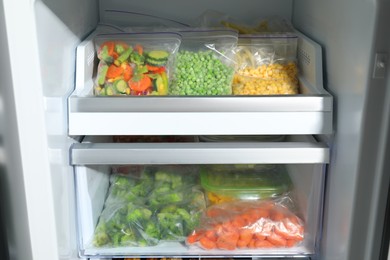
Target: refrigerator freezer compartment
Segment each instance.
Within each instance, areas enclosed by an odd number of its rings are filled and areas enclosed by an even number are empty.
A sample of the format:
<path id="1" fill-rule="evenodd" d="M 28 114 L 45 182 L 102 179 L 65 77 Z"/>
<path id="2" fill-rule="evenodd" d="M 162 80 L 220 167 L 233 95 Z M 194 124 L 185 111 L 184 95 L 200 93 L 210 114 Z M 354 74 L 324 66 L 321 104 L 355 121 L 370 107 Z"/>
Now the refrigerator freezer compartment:
<path id="1" fill-rule="evenodd" d="M 284 142 L 190 142 L 168 143 L 112 143 L 112 136 L 91 137 L 87 136 L 82 143 L 76 143 L 71 146 L 71 156 L 70 160 L 72 165 L 95 165 L 118 164 L 227 164 L 248 164 L 271 163 L 281 164 L 288 163 L 304 164 L 307 163 L 314 164 L 319 163 L 321 164 L 329 162 L 329 149 L 326 144 L 319 142 L 312 136 L 288 136 Z"/>
<path id="2" fill-rule="evenodd" d="M 112 246 L 108 245 L 99 247 L 93 244 L 96 229 L 101 217 L 101 213 L 105 208 L 105 203 L 110 190 L 112 171 L 113 165 L 78 165 L 74 167 L 75 173 L 77 208 L 77 214 L 79 230 L 78 236 L 80 255 L 84 257 L 98 257 L 102 258 L 117 257 L 211 257 L 305 257 L 315 255 L 317 246 L 320 239 L 323 185 L 325 168 L 325 164 L 286 164 L 285 166 L 290 176 L 294 187 L 288 197 L 293 199 L 282 201 L 304 224 L 303 240 L 291 247 L 285 247 L 225 250 L 219 249 L 206 250 L 196 245 L 189 245 L 182 240 L 165 242 L 161 241 L 152 246 Z M 141 165 L 142 168 L 148 165 Z"/>
<path id="3" fill-rule="evenodd" d="M 331 134 L 333 128 L 332 124 L 333 98 L 323 87 L 322 76 L 322 56 L 321 47 L 316 43 L 297 31 L 298 39 L 298 61 L 300 89 L 300 94 L 294 95 L 248 96 L 209 96 L 205 97 L 177 96 L 137 96 L 97 97 L 93 96 L 93 85 L 97 63 L 93 41 L 94 33 L 77 47 L 76 68 L 76 87 L 68 99 L 68 107 L 69 135 L 121 135 L 125 134 L 138 135 L 180 135 L 254 134 L 258 135 L 277 134 L 281 135 L 296 134 Z"/>

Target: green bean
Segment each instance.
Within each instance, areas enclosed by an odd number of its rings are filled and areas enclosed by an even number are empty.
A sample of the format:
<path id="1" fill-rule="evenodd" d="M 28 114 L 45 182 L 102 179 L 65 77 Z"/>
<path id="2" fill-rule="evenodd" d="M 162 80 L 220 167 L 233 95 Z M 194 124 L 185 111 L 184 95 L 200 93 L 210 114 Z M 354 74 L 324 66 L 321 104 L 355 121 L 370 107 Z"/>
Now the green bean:
<path id="1" fill-rule="evenodd" d="M 196 52 L 186 51 L 180 51 L 177 56 L 176 64 L 172 82 L 170 88 L 170 95 L 228 95 L 232 94 L 232 90 L 231 86 L 234 72 L 233 68 L 225 64 L 211 51 L 200 51 Z"/>

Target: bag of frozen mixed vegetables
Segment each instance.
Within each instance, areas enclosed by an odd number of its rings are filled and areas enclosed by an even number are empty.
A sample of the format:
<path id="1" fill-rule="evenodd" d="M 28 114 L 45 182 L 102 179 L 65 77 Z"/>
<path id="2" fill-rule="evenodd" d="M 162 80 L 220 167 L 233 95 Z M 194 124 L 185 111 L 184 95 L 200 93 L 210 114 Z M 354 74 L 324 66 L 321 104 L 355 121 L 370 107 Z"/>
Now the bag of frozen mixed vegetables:
<path id="1" fill-rule="evenodd" d="M 240 35 L 238 41 L 237 47 L 235 49 L 235 57 L 237 65 L 232 86 L 234 95 L 274 95 L 295 94 L 299 94 L 298 83 L 297 52 L 298 37 L 290 33 L 285 35 L 280 34 L 274 35 L 263 35 L 259 34 L 253 35 Z"/>
<path id="2" fill-rule="evenodd" d="M 219 95 L 230 95 L 232 92 L 231 86 L 234 70 L 234 50 L 237 44 L 237 32 L 229 29 L 196 29 L 178 31 L 182 36 L 182 42 L 177 57 L 172 82 L 169 91 L 169 95 L 177 95 L 181 96 L 186 95 L 204 96 Z"/>
<path id="3" fill-rule="evenodd" d="M 95 83 L 94 94 L 99 96 L 154 95 L 167 95 L 171 71 L 179 47 L 181 42 L 181 35 L 171 32 L 138 32 L 133 33 L 99 34 L 94 39 L 95 46 L 99 62 L 97 69 Z"/>
<path id="4" fill-rule="evenodd" d="M 196 166 L 167 166 L 146 166 L 140 171 L 131 167 L 118 166 L 114 167 L 109 190 L 103 210 L 97 224 L 92 242 L 93 246 L 100 247 L 143 246 L 152 246 L 157 244 L 161 241 L 184 241 L 189 234 L 195 229 L 199 222 L 200 217 L 206 207 L 204 195 L 199 186 L 198 174 Z"/>

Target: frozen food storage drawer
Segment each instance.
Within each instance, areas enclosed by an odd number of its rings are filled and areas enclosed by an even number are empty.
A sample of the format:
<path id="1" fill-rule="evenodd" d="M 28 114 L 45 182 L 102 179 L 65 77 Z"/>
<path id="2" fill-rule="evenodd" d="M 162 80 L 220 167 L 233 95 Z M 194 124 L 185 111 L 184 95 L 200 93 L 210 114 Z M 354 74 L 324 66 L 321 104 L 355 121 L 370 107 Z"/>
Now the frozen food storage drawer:
<path id="1" fill-rule="evenodd" d="M 291 136 L 284 142 L 220 142 L 164 143 L 118 143 L 94 141 L 90 142 L 88 137 L 85 143 L 77 144 L 73 144 L 71 150 L 71 163 L 74 165 L 95 165 L 118 164 L 217 164 L 235 163 L 237 164 L 268 163 L 287 163 L 306 164 L 329 163 L 329 149 L 325 144 L 317 142 L 312 136 Z"/>
<path id="2" fill-rule="evenodd" d="M 80 255 L 87 257 L 146 257 L 269 257 L 307 257 L 314 256 L 317 252 L 321 231 L 323 199 L 323 193 L 326 165 L 329 160 L 328 148 L 324 145 L 318 143 L 310 136 L 288 137 L 285 143 L 291 145 L 295 144 L 294 153 L 303 156 L 309 156 L 307 152 L 300 153 L 299 149 L 311 149 L 315 154 L 317 150 L 323 151 L 315 158 L 298 160 L 296 156 L 289 152 L 283 155 L 283 147 L 276 148 L 280 153 L 273 156 L 280 158 L 276 160 L 267 155 L 262 149 L 272 150 L 271 142 L 264 143 L 263 148 L 258 144 L 252 147 L 242 143 L 215 149 L 223 143 L 172 143 L 170 147 L 167 143 L 113 143 L 109 136 L 96 137 L 87 137 L 83 143 L 72 146 L 70 155 L 75 172 Z M 121 182 L 113 181 L 113 177 L 118 173 L 123 176 L 124 171 L 119 169 L 130 169 L 129 172 L 137 172 L 144 169 L 177 166 L 186 169 L 193 166 L 201 168 L 211 164 L 232 166 L 248 164 L 248 168 L 272 164 L 282 166 L 286 171 L 292 184 L 291 189 L 281 189 L 282 185 L 274 185 L 274 189 L 283 190 L 283 196 L 275 197 L 284 203 L 290 204 L 295 213 L 304 223 L 304 239 L 296 245 L 290 247 L 284 246 L 272 248 L 248 248 L 229 250 L 214 249 L 208 250 L 201 248 L 198 244 L 189 245 L 182 241 L 159 241 L 156 245 L 132 246 L 120 245 L 115 234 L 120 233 L 123 237 L 127 231 L 115 228 L 118 223 L 114 225 L 114 233 L 112 233 L 112 223 L 107 224 L 111 233 L 107 235 L 106 224 L 111 220 L 117 211 L 113 210 L 106 204 L 113 192 L 111 188 Z M 103 228 L 103 237 L 110 236 L 109 242 L 98 240 L 108 244 L 98 246 L 93 243 L 94 239 L 101 239 Z M 183 180 L 191 178 L 193 171 L 186 170 L 181 173 Z M 212 149 L 215 154 L 221 153 L 224 155 L 212 155 L 206 151 Z M 125 185 L 124 191 L 132 191 L 131 187 Z M 269 218 L 273 225 L 277 225 L 277 220 Z M 184 194 L 192 194 L 188 190 L 195 191 L 187 188 Z M 142 225 L 137 225 L 137 229 L 144 230 Z M 247 156 L 251 156 L 249 160 L 242 159 Z M 281 143 L 273 143 L 274 148 Z M 140 199 L 145 204 L 145 196 Z M 127 211 L 129 215 L 129 207 L 125 206 Z M 288 157 L 296 157 L 293 161 Z M 153 172 L 156 180 L 157 172 Z M 163 169 L 164 176 L 167 171 Z M 206 190 L 201 190 L 207 195 Z M 255 152 L 255 156 L 249 155 Z M 114 194 L 122 194 L 120 191 Z M 285 150 L 291 149 L 286 146 Z M 103 224 L 99 221 L 104 220 Z M 201 175 L 199 170 L 199 179 Z"/>
<path id="3" fill-rule="evenodd" d="M 73 135 L 162 135 L 166 134 L 183 135 L 243 134 L 255 134 L 259 135 L 270 134 L 332 134 L 333 97 L 323 88 L 321 47 L 305 36 L 297 32 L 299 37 L 298 46 L 298 60 L 300 76 L 300 94 L 294 95 L 242 96 L 198 96 L 194 97 L 182 96 L 94 96 L 93 91 L 97 61 L 93 41 L 93 34 L 77 47 L 76 88 L 68 99 L 68 117 L 69 125 L 68 134 Z"/>
<path id="4" fill-rule="evenodd" d="M 201 248 L 198 244 L 192 245 L 186 244 L 184 238 L 177 241 L 167 241 L 161 240 L 152 245 L 121 245 L 122 238 L 131 233 L 125 229 L 130 222 L 143 232 L 147 229 L 144 225 L 132 222 L 133 217 L 127 204 L 116 204 L 112 202 L 113 186 L 115 182 L 111 181 L 112 172 L 111 165 L 101 165 L 75 166 L 76 192 L 77 201 L 78 235 L 80 255 L 87 257 L 99 257 L 104 258 L 125 256 L 130 257 L 220 257 L 228 256 L 233 257 L 295 257 L 314 256 L 317 252 L 321 232 L 321 215 L 323 199 L 324 165 L 318 164 L 291 164 L 285 165 L 293 183 L 294 190 L 276 199 L 277 203 L 281 202 L 290 207 L 303 222 L 303 240 L 291 247 L 281 246 L 276 246 L 272 248 L 257 248 L 253 249 L 247 248 L 228 250 L 216 249 L 208 250 Z M 259 225 L 269 217 L 264 217 L 255 222 Z M 118 211 L 125 209 L 125 215 L 120 218 Z M 141 243 L 138 236 L 132 242 Z M 276 225 L 280 223 L 276 219 L 272 218 Z M 199 230 L 203 226 L 195 226 L 195 230 Z M 107 201 L 111 201 L 111 205 L 107 207 Z M 183 172 L 183 176 L 187 176 L 188 172 Z M 293 203 L 288 199 L 293 198 Z M 118 228 L 124 225 L 123 229 Z M 215 204 L 219 206 L 223 204 Z"/>

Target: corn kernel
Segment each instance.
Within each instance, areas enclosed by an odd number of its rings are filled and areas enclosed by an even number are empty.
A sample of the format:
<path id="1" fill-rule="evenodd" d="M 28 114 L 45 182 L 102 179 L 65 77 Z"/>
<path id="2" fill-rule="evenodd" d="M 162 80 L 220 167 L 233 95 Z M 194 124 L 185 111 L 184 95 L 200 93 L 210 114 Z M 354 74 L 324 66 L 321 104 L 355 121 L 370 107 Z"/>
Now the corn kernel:
<path id="1" fill-rule="evenodd" d="M 233 79 L 233 94 L 238 95 L 262 95 L 285 94 L 297 94 L 298 90 L 297 67 L 295 63 L 291 62 L 287 64 L 276 64 L 263 65 L 256 67 L 246 67 L 236 72 Z"/>

